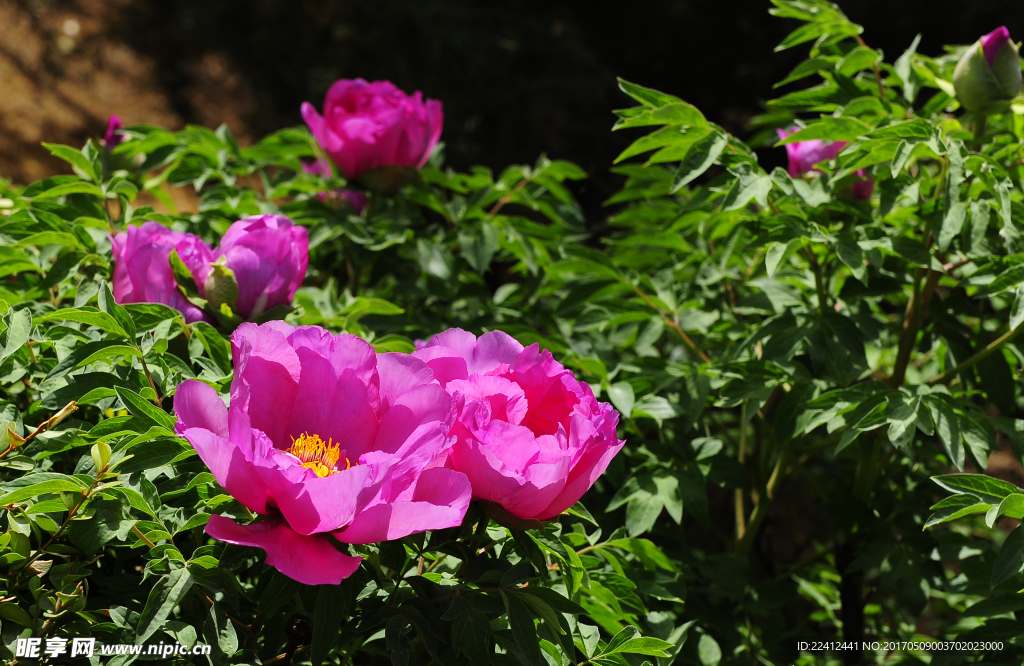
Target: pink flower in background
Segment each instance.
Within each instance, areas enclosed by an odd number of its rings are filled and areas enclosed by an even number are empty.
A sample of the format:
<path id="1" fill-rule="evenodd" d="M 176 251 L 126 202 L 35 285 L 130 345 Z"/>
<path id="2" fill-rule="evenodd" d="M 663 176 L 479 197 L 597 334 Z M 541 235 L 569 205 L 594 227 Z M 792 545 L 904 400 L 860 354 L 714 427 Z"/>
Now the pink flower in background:
<path id="1" fill-rule="evenodd" d="M 322 117 L 308 101 L 301 105 L 302 115 L 319 144 L 347 178 L 354 179 L 366 171 L 380 167 L 398 165 L 420 168 L 426 163 L 441 134 L 443 122 L 442 103 L 435 100 L 423 100 L 420 91 L 408 96 L 389 81 L 368 82 L 362 79 L 343 79 L 334 83 L 327 93 Z"/>
<path id="2" fill-rule="evenodd" d="M 115 265 L 112 293 L 118 303 L 152 302 L 164 303 L 182 312 L 189 323 L 200 320 L 212 321 L 202 310 L 188 301 L 176 283 L 169 261 L 171 251 L 175 249 L 191 274 L 202 297 L 208 298 L 216 263 L 221 263 L 233 273 L 237 286 L 237 299 L 228 304 L 234 313 L 245 319 L 257 317 L 273 307 L 290 303 L 305 276 L 308 263 L 308 236 L 305 228 L 296 226 L 285 216 L 266 215 L 250 217 L 235 222 L 223 236 L 219 249 L 214 250 L 193 234 L 172 231 L 155 222 L 146 222 L 140 227 L 129 226 L 112 240 Z"/>
<path id="3" fill-rule="evenodd" d="M 108 150 L 111 150 L 125 140 L 124 133 L 120 131 L 123 127 L 122 123 L 117 115 L 111 115 L 108 121 L 108 126 L 104 138 L 104 144 Z"/>
<path id="4" fill-rule="evenodd" d="M 316 194 L 320 200 L 326 203 L 332 198 L 343 198 L 351 208 L 356 215 L 364 215 L 368 201 L 367 196 L 363 193 L 348 189 L 327 191 Z M 329 178 L 333 174 L 329 161 L 319 157 L 314 163 L 302 163 L 302 168 L 304 172 Z"/>
<path id="5" fill-rule="evenodd" d="M 451 329 L 434 336 L 412 355 L 424 361 L 454 399 L 458 415 L 450 433 L 457 438 L 446 465 L 468 475 L 475 499 L 496 503 L 517 518 L 544 520 L 557 516 L 578 501 L 604 471 L 625 442 L 616 437 L 618 414 L 609 404 L 598 402 L 587 384 L 581 382 L 536 343 L 525 348 L 512 337 L 498 330 L 479 337 L 460 329 Z"/>
<path id="6" fill-rule="evenodd" d="M 112 251 L 115 264 L 113 276 L 113 294 L 118 304 L 146 302 L 161 303 L 181 311 L 187 323 L 203 320 L 211 322 L 201 309 L 189 302 L 179 289 L 169 262 L 171 251 L 175 249 L 190 268 L 211 262 L 213 258 L 213 251 L 195 235 L 170 230 L 158 223 L 149 221 L 138 227 L 130 226 L 112 239 Z"/>
<path id="7" fill-rule="evenodd" d="M 848 144 L 844 141 L 826 143 L 821 140 L 809 140 L 785 145 L 789 161 L 788 172 L 793 178 L 812 171 L 820 171 L 814 167 L 819 163 L 834 159 Z M 851 186 L 853 197 L 858 200 L 869 200 L 875 185 L 867 176 L 862 168 L 855 173 L 863 179 Z M 799 128 L 794 128 L 790 130 L 777 129 L 776 131 L 781 140 L 796 132 Z"/>
<path id="8" fill-rule="evenodd" d="M 223 488 L 251 511 L 268 517 L 244 526 L 222 516 L 212 516 L 205 531 L 218 540 L 265 549 L 268 564 L 304 584 L 336 584 L 354 572 L 361 559 L 339 552 L 334 542 L 365 543 L 396 539 L 418 532 L 460 526 L 472 493 L 466 475 L 434 464 L 449 446 L 448 435 L 454 416 L 452 400 L 423 362 L 408 355 L 393 353 L 377 354 L 369 344 L 354 335 L 333 334 L 315 325 L 296 328 L 276 320 L 262 325 L 242 324 L 231 337 L 235 372 L 228 408 L 210 385 L 191 379 L 180 385 L 174 399 L 178 433 L 190 442 Z"/>

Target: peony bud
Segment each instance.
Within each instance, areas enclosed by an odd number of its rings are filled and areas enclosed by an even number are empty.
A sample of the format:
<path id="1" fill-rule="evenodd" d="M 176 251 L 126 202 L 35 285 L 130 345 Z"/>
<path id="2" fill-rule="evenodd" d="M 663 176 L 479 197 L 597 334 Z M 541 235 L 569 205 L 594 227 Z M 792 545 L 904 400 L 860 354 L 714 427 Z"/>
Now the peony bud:
<path id="1" fill-rule="evenodd" d="M 1021 91 L 1022 76 L 1017 47 L 1011 40 L 1008 29 L 1003 26 L 986 35 L 970 46 L 961 58 L 954 71 L 953 80 L 957 98 L 967 111 L 986 113 L 998 111 L 1006 107 L 1007 102 L 1017 96 Z"/>
<path id="2" fill-rule="evenodd" d="M 226 257 L 222 255 L 210 265 L 210 270 L 206 278 L 203 291 L 206 299 L 215 313 L 222 310 L 222 305 L 226 305 L 230 308 L 234 308 L 239 296 L 239 287 L 234 272 L 226 266 Z"/>
<path id="3" fill-rule="evenodd" d="M 104 139 L 104 144 L 107 149 L 111 150 L 121 143 L 125 138 L 124 133 L 120 131 L 123 127 L 122 123 L 117 115 L 111 115 L 108 122 L 108 127 Z"/>

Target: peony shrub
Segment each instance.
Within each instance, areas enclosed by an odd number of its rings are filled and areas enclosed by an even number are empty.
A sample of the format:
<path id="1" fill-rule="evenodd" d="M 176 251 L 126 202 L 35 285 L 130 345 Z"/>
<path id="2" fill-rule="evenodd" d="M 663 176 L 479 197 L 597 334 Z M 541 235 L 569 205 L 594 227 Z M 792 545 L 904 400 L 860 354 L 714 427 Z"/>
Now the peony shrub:
<path id="1" fill-rule="evenodd" d="M 596 220 L 572 196 L 587 174 L 561 159 L 461 173 L 441 163 L 442 104 L 384 82 L 338 81 L 320 111 L 304 104 L 305 126 L 283 129 L 250 146 L 239 146 L 228 129 L 123 127 L 117 117 L 80 148 L 47 144 L 69 172 L 31 184 L 0 183 L 0 652 L 5 663 L 129 663 L 162 657 L 174 664 L 719 664 L 1020 663 L 1019 590 L 1024 586 L 1022 366 L 1024 224 L 1020 60 L 1006 28 L 932 58 L 914 40 L 890 63 L 872 45 L 872 26 L 858 26 L 829 2 L 775 0 L 773 12 L 794 29 L 778 48 L 809 52 L 742 138 L 729 133 L 680 97 L 625 81 L 614 130 L 627 134 L 615 171 L 622 185 Z M 175 211 L 165 188 L 189 188 L 200 200 L 195 210 Z"/>

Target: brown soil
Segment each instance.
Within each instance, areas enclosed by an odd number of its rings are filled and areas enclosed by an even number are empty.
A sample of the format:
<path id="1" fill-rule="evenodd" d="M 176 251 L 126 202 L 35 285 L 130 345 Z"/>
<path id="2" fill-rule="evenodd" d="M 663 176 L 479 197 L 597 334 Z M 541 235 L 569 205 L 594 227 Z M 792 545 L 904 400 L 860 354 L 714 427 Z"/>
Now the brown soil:
<path id="1" fill-rule="evenodd" d="M 109 116 L 117 113 L 126 125 L 145 123 L 180 129 L 186 123 L 158 79 L 154 62 L 127 45 L 114 31 L 120 13 L 131 10 L 132 0 L 0 0 L 0 24 L 4 27 L 0 43 L 0 176 L 22 184 L 59 173 L 70 173 L 68 165 L 50 155 L 40 142 L 61 143 L 79 147 L 89 138 L 103 136 Z M 242 143 L 251 138 L 243 119 L 252 105 L 254 96 L 226 59 L 215 53 L 181 54 L 193 82 L 186 92 L 193 116 L 187 120 L 214 127 L 225 121 Z M 174 203 L 190 209 L 189 201 L 184 198 Z"/>

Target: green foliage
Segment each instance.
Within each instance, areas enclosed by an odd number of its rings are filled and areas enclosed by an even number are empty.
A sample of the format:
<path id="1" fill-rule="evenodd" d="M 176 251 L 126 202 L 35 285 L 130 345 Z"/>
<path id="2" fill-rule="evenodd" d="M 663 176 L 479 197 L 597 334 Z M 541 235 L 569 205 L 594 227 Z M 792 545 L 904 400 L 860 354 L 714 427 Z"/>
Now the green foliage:
<path id="1" fill-rule="evenodd" d="M 779 50 L 810 45 L 809 56 L 780 85 L 790 86 L 753 123 L 749 144 L 729 134 L 680 98 L 623 81 L 620 88 L 637 105 L 616 112 L 615 130 L 637 135 L 612 168 L 624 180 L 602 223 L 585 220 L 571 185 L 587 175 L 562 160 L 460 173 L 444 168 L 438 152 L 416 180 L 393 196 L 373 195 L 363 216 L 325 195 L 347 184 L 300 169 L 317 151 L 305 129 L 285 129 L 241 148 L 226 129 L 133 127 L 118 148 L 47 146 L 75 172 L 20 188 L 0 183 L 0 530 L 0 640 L 8 651 L 17 637 L 90 635 L 105 643 L 208 642 L 213 663 L 576 664 L 811 664 L 831 657 L 797 651 L 798 640 L 1004 640 L 1003 663 L 1018 663 L 1024 532 L 997 528 L 1024 517 L 1024 493 L 1015 484 L 976 473 L 1024 454 L 1018 388 L 1024 354 L 1014 338 L 1024 320 L 1024 101 L 995 116 L 959 115 L 951 80 L 956 57 L 918 54 L 919 37 L 890 65 L 835 5 L 819 0 L 773 0 L 775 16 L 797 22 Z M 283 212 L 310 231 L 311 267 L 287 320 L 361 335 L 382 351 L 411 352 L 416 341 L 453 325 L 478 332 L 497 328 L 550 350 L 619 410 L 626 446 L 582 503 L 543 529 L 508 531 L 472 507 L 463 527 L 352 549 L 367 559 L 338 587 L 302 586 L 262 564 L 262 551 L 211 541 L 201 530 L 212 513 L 242 518 L 247 511 L 219 487 L 188 444 L 174 435 L 173 390 L 183 379 L 200 378 L 225 395 L 233 374 L 227 333 L 156 304 L 116 305 L 111 295 L 110 235 L 148 219 L 215 240 L 242 215 Z M 763 169 L 753 149 L 775 144 L 775 129 L 796 123 L 800 129 L 784 141 L 847 141 L 836 159 L 803 176 Z M 195 213 L 174 210 L 170 187 L 191 188 L 199 198 Z M 850 196 L 861 169 L 876 185 L 871 202 Z M 865 654 L 865 660 L 927 661 L 925 653 Z M 986 659 L 979 653 L 955 655 L 964 664 Z"/>

